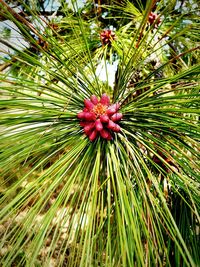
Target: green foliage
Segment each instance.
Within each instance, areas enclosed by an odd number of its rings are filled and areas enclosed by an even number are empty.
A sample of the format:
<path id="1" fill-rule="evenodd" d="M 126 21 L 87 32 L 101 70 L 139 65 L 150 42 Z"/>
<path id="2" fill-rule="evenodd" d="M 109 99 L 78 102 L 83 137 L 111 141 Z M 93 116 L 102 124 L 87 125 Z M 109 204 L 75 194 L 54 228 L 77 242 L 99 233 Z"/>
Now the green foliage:
<path id="1" fill-rule="evenodd" d="M 193 10 L 178 12 L 175 1 L 159 1 L 154 5 L 148 0 L 145 6 L 141 1 L 110 1 L 97 6 L 91 1 L 87 1 L 83 8 L 78 8 L 75 0 L 73 11 L 64 5 L 59 8 L 62 15 L 46 20 L 32 11 L 24 4 L 24 10 L 32 15 L 26 23 L 6 8 L 2 1 L 0 15 L 10 19 L 17 25 L 22 35 L 29 43 L 29 47 L 22 50 L 4 40 L 0 41 L 14 50 L 2 59 L 0 110 L 0 168 L 1 172 L 0 197 L 0 254 L 2 266 L 157 266 L 196 266 L 200 263 L 199 252 L 199 165 L 199 109 L 200 98 L 199 93 L 199 21 Z M 106 92 L 114 103 L 119 101 L 123 118 L 120 124 L 122 132 L 114 134 L 113 140 L 109 141 L 99 138 L 92 143 L 84 134 L 76 114 L 83 109 L 83 100 L 94 94 L 99 97 Z M 106 44 L 101 44 L 100 33 L 104 28 L 113 26 L 117 38 Z M 161 21 L 150 24 L 148 18 L 151 11 L 158 14 Z M 103 80 L 98 71 L 100 66 L 105 70 Z M 111 72 L 111 67 L 116 67 L 116 73 Z"/>

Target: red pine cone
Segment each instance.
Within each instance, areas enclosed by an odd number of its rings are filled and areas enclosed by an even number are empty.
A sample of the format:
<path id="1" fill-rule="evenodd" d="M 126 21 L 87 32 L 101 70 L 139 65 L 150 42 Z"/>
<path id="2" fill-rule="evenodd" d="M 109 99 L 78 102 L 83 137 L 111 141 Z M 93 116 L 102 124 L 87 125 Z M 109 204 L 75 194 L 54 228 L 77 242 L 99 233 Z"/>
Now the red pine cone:
<path id="1" fill-rule="evenodd" d="M 110 100 L 109 96 L 106 95 L 108 94 L 103 94 L 100 100 L 94 95 L 91 96 L 90 99 L 85 99 L 84 102 L 84 107 L 83 111 L 79 112 L 77 115 L 78 119 L 80 119 L 80 126 L 84 128 L 84 133 L 88 136 L 91 141 L 93 141 L 99 136 L 107 140 L 111 140 L 112 138 L 111 132 L 120 132 L 120 127 L 116 122 L 120 121 L 123 117 L 122 113 L 119 113 L 118 111 L 120 107 L 120 103 L 117 103 L 110 105 Z"/>
<path id="2" fill-rule="evenodd" d="M 159 19 L 158 16 L 158 15 L 152 12 L 150 12 L 148 20 L 151 26 L 155 21 L 155 23 L 154 27 L 157 28 L 161 21 L 160 17 Z"/>
<path id="3" fill-rule="evenodd" d="M 110 44 L 111 44 L 111 41 L 116 39 L 116 35 L 115 34 L 112 30 L 106 29 L 104 30 L 100 33 L 100 38 L 103 45 Z"/>

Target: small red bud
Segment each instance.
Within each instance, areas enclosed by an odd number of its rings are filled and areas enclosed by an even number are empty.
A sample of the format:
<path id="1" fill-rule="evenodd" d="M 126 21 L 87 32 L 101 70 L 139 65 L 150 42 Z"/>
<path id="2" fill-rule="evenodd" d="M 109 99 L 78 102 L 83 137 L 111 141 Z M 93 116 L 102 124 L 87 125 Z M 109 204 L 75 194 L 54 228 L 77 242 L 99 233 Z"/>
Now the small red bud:
<path id="1" fill-rule="evenodd" d="M 90 132 L 94 127 L 94 123 L 89 123 L 85 126 L 84 127 L 84 132 L 88 135 Z"/>
<path id="2" fill-rule="evenodd" d="M 84 116 L 85 120 L 90 121 L 94 121 L 96 118 L 95 114 L 90 112 L 85 112 Z"/>
<path id="3" fill-rule="evenodd" d="M 100 121 L 103 123 L 107 123 L 109 121 L 109 117 L 105 114 L 100 116 Z"/>
<path id="4" fill-rule="evenodd" d="M 120 126 L 116 124 L 116 125 L 112 130 L 115 132 L 120 132 L 121 130 Z"/>
<path id="5" fill-rule="evenodd" d="M 99 103 L 98 98 L 94 95 L 93 94 L 90 98 L 91 102 L 95 105 L 97 105 Z"/>
<path id="6" fill-rule="evenodd" d="M 103 129 L 100 131 L 101 138 L 102 137 L 106 139 L 108 138 L 109 134 L 109 132 L 107 130 Z"/>
<path id="7" fill-rule="evenodd" d="M 116 121 L 117 121 L 121 120 L 123 116 L 122 113 L 116 113 L 111 116 L 111 120 L 115 122 Z"/>
<path id="8" fill-rule="evenodd" d="M 85 112 L 79 112 L 77 115 L 78 118 L 80 119 L 84 119 L 85 117 Z"/>
<path id="9" fill-rule="evenodd" d="M 104 93 L 101 98 L 100 101 L 100 103 L 107 106 L 110 105 L 110 100 L 109 96 L 106 96 L 108 95 Z"/>
<path id="10" fill-rule="evenodd" d="M 113 104 L 114 108 L 115 106 L 116 111 L 119 110 L 120 106 L 120 104 L 118 103 Z"/>
<path id="11" fill-rule="evenodd" d="M 103 126 L 100 120 L 101 119 L 97 119 L 95 123 L 95 127 L 97 131 L 101 131 L 103 128 Z"/>
<path id="12" fill-rule="evenodd" d="M 85 99 L 84 102 L 85 106 L 88 110 L 92 110 L 94 106 L 94 105 L 89 99 Z"/>
<path id="13" fill-rule="evenodd" d="M 111 120 L 109 120 L 107 127 L 112 130 L 114 130 L 115 129 L 117 124 L 116 124 Z"/>
<path id="14" fill-rule="evenodd" d="M 108 108 L 106 113 L 109 115 L 112 115 L 117 112 L 117 111 L 120 107 L 120 104 L 118 103 L 116 103 L 110 106 L 108 107 L 110 108 Z"/>
<path id="15" fill-rule="evenodd" d="M 80 121 L 80 126 L 84 127 L 85 126 L 89 123 L 85 121 Z"/>
<path id="16" fill-rule="evenodd" d="M 97 131 L 95 130 L 93 130 L 89 136 L 90 141 L 94 141 L 96 139 L 97 135 Z"/>
<path id="17" fill-rule="evenodd" d="M 115 112 L 116 114 L 116 109 L 114 107 L 110 108 L 112 107 L 109 107 L 106 112 L 108 116 L 113 115 Z"/>
<path id="18" fill-rule="evenodd" d="M 112 140 L 112 136 L 109 132 L 108 135 L 109 136 L 105 139 L 109 140 Z"/>
<path id="19" fill-rule="evenodd" d="M 101 137 L 107 140 L 112 140 L 112 136 L 108 130 L 102 129 L 104 130 L 100 131 L 100 133 Z"/>

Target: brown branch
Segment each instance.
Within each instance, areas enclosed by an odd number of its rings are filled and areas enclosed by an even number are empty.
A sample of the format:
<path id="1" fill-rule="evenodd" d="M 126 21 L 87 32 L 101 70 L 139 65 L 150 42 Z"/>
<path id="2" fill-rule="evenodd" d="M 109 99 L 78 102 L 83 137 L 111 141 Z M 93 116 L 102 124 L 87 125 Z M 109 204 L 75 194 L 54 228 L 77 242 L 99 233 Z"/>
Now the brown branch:
<path id="1" fill-rule="evenodd" d="M 55 11 L 38 11 L 38 15 L 47 17 L 53 15 L 55 12 Z M 19 11 L 17 14 L 25 18 L 26 17 L 30 16 L 33 14 L 30 12 L 26 12 L 26 15 L 23 11 Z M 56 14 L 58 16 L 63 16 L 67 15 L 63 12 L 58 10 L 57 12 L 56 10 Z M 8 19 L 4 16 L 5 15 L 0 14 L 0 21 L 3 21 Z M 27 18 L 26 19 L 27 21 Z"/>
<path id="2" fill-rule="evenodd" d="M 34 27 L 30 22 L 18 13 L 12 8 L 8 5 L 2 0 L 0 0 L 0 5 L 4 12 L 0 11 L 1 13 L 0 12 L 1 17 L 5 17 L 7 19 L 6 13 L 8 13 L 12 15 L 15 19 L 23 24 L 37 36 L 40 37 L 38 38 L 44 41 L 43 38 Z M 13 22 L 15 22 L 14 20 Z"/>
<path id="3" fill-rule="evenodd" d="M 13 63 L 17 62 L 18 58 L 15 56 L 13 56 L 9 61 L 4 63 L 0 64 L 0 71 L 4 71 L 6 68 L 10 67 Z"/>
<path id="4" fill-rule="evenodd" d="M 12 65 L 12 62 L 6 62 L 6 63 L 0 64 L 0 72 L 4 70 L 7 68 Z M 14 62 L 14 61 L 13 61 Z"/>
<path id="5" fill-rule="evenodd" d="M 168 61 L 170 62 L 174 60 L 175 59 L 177 59 L 185 55 L 186 54 L 196 50 L 199 50 L 200 48 L 200 46 L 199 46 L 192 48 L 184 52 L 180 53 L 180 54 L 175 56 L 171 59 Z"/>

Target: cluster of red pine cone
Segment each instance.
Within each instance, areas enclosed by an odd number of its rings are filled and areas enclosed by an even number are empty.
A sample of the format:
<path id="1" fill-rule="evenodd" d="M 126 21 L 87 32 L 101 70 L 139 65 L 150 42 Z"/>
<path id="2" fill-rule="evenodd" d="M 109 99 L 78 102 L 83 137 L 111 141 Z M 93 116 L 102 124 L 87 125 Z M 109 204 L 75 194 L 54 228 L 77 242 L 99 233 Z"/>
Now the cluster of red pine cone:
<path id="1" fill-rule="evenodd" d="M 111 41 L 116 39 L 115 33 L 111 30 L 105 29 L 107 30 L 103 30 L 100 34 L 100 38 L 103 45 L 110 44 L 111 44 Z"/>
<path id="2" fill-rule="evenodd" d="M 110 105 L 110 100 L 109 96 L 106 95 L 108 94 L 103 94 L 100 100 L 94 95 L 91 96 L 90 99 L 85 99 L 84 102 L 84 107 L 83 111 L 79 112 L 76 116 L 81 120 L 80 122 L 80 126 L 84 128 L 84 130 L 85 134 L 89 137 L 90 141 L 93 141 L 99 136 L 107 140 L 111 140 L 112 138 L 112 132 L 120 132 L 120 127 L 116 122 L 120 121 L 123 117 L 122 113 L 118 113 L 119 107 L 120 109 L 120 105 L 121 104 L 117 103 Z"/>
<path id="3" fill-rule="evenodd" d="M 156 20 L 155 27 L 156 29 L 161 21 L 159 17 L 158 19 L 158 15 L 152 12 L 150 12 L 148 20 L 151 26 Z"/>

